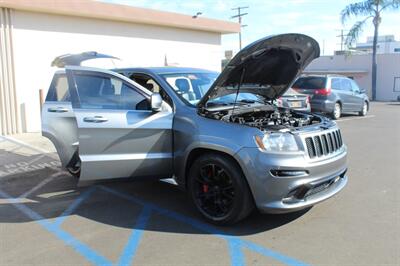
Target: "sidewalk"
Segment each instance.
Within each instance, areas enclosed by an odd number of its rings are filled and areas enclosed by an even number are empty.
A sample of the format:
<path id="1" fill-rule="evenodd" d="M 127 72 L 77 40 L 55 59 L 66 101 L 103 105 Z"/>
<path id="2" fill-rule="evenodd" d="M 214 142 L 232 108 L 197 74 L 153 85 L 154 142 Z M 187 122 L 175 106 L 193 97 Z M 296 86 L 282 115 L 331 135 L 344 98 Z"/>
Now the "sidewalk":
<path id="1" fill-rule="evenodd" d="M 24 133 L 6 136 L 0 136 L 0 140 L 3 137 L 6 139 L 8 139 L 23 143 L 23 144 L 31 146 L 37 149 L 46 153 L 55 153 L 56 151 L 54 146 L 48 139 L 44 137 L 39 132 L 37 133 Z M 6 144 L 0 144 L 0 146 L 4 146 Z"/>

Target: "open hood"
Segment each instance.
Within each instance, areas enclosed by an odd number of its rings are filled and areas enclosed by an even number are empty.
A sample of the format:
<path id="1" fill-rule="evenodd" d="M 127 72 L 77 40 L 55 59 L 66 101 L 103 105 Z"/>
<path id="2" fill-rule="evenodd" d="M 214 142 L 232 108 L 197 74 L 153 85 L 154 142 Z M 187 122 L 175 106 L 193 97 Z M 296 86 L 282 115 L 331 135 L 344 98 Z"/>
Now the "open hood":
<path id="1" fill-rule="evenodd" d="M 80 66 L 81 62 L 93 59 L 105 58 L 118 59 L 118 58 L 109 55 L 103 54 L 98 53 L 94 51 L 89 51 L 91 52 L 85 52 L 78 54 L 67 54 L 56 57 L 52 62 L 51 65 L 56 67 L 63 68 L 68 65 L 76 66 Z"/>
<path id="2" fill-rule="evenodd" d="M 312 38 L 308 36 L 300 34 L 285 34 L 266 37 L 255 42 L 242 49 L 228 64 L 197 105 L 200 109 L 205 107 L 207 102 L 212 99 L 237 92 L 238 88 L 242 92 L 246 92 L 256 94 L 262 96 L 267 100 L 273 100 L 284 94 L 285 92 L 308 64 L 320 55 L 320 49 L 318 43 Z"/>

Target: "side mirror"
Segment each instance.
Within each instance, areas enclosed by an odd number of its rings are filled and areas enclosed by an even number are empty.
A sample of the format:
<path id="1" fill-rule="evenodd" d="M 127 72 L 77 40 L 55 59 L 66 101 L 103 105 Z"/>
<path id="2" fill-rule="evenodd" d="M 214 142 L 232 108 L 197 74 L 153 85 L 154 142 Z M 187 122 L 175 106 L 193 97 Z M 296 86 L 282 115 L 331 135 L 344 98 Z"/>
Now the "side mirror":
<path id="1" fill-rule="evenodd" d="M 153 93 L 151 96 L 150 100 L 151 108 L 152 111 L 157 112 L 161 111 L 162 103 L 163 100 L 162 99 L 161 95 L 158 93 Z"/>
<path id="2" fill-rule="evenodd" d="M 359 93 L 361 94 L 366 93 L 366 90 L 364 89 L 360 89 Z"/>

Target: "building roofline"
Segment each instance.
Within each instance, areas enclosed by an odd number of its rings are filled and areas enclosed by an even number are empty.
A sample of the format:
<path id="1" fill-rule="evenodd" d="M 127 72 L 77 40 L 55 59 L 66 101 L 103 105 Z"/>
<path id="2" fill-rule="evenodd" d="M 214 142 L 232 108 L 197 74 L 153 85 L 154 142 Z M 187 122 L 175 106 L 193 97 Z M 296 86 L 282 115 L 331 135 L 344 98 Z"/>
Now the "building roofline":
<path id="1" fill-rule="evenodd" d="M 323 74 L 327 75 L 344 74 L 348 73 L 357 74 L 364 74 L 369 72 L 368 70 L 360 69 L 311 69 L 309 70 L 307 69 L 302 72 L 305 74 Z"/>
<path id="2" fill-rule="evenodd" d="M 240 25 L 237 23 L 226 21 L 199 17 L 194 19 L 192 16 L 176 13 L 116 4 L 105 3 L 97 1 L 87 0 L 51 1 L 14 0 L 0 0 L 0 7 L 33 12 L 80 17 L 100 19 L 114 21 L 143 24 L 153 25 L 211 32 L 223 34 L 236 33 L 240 32 Z"/>

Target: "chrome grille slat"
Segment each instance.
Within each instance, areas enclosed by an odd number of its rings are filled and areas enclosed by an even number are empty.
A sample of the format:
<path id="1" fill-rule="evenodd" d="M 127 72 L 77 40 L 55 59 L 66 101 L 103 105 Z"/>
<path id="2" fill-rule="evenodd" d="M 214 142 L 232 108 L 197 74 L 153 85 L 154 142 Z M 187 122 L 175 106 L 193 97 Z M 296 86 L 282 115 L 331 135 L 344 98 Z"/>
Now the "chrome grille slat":
<path id="1" fill-rule="evenodd" d="M 325 132 L 321 134 L 308 135 L 303 138 L 304 142 L 308 155 L 310 159 L 315 159 L 324 156 L 328 156 L 334 153 L 338 150 L 343 146 L 343 142 L 340 130 L 336 129 L 331 131 Z"/>
<path id="2" fill-rule="evenodd" d="M 314 158 L 316 155 L 315 148 L 312 138 L 308 137 L 310 138 L 306 138 L 306 145 L 310 158 Z"/>
<path id="3" fill-rule="evenodd" d="M 329 147 L 330 145 L 330 150 L 332 153 L 335 149 L 333 144 L 332 137 L 331 133 L 326 134 L 328 135 Z"/>
<path id="4" fill-rule="evenodd" d="M 320 138 L 319 136 L 315 136 L 314 139 L 314 141 L 316 149 L 317 156 L 319 157 L 323 155 L 322 147 Z"/>
<path id="5" fill-rule="evenodd" d="M 321 137 L 323 150 L 323 154 L 326 155 L 329 153 L 328 145 L 327 142 L 326 135 L 322 135 Z"/>

